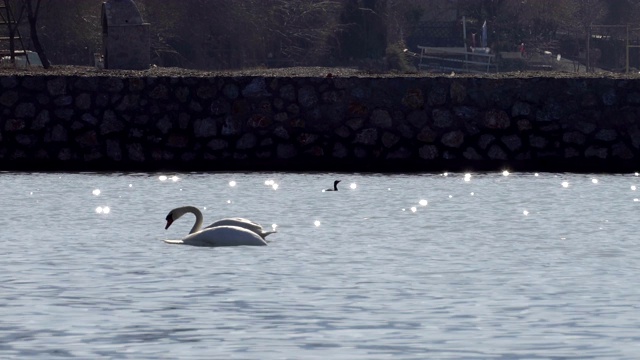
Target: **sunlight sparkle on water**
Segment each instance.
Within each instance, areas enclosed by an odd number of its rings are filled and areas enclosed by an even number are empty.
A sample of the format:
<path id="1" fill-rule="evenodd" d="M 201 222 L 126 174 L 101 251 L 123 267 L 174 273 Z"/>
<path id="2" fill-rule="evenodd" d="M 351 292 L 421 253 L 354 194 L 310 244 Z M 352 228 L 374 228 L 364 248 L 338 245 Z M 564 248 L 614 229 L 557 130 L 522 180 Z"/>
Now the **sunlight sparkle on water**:
<path id="1" fill-rule="evenodd" d="M 267 186 L 274 186 L 272 185 L 276 182 L 273 180 L 265 180 L 264 184 Z"/>
<path id="2" fill-rule="evenodd" d="M 592 181 L 592 183 L 597 184 L 598 183 L 598 179 L 594 178 L 590 181 Z"/>
<path id="3" fill-rule="evenodd" d="M 510 171 L 505 170 L 502 172 L 502 175 L 506 177 L 507 175 L 508 177 L 510 173 L 508 172 Z"/>
<path id="4" fill-rule="evenodd" d="M 630 187 L 632 191 L 636 191 L 637 187 L 634 185 L 633 185 Z"/>
<path id="5" fill-rule="evenodd" d="M 98 196 L 99 196 L 101 192 L 100 189 L 94 189 L 92 192 L 93 195 Z"/>
<path id="6" fill-rule="evenodd" d="M 230 204 L 233 202 L 231 200 L 227 200 L 227 203 Z"/>
<path id="7" fill-rule="evenodd" d="M 174 182 L 176 182 L 181 179 L 179 177 L 174 175 L 174 177 L 173 175 L 170 179 Z"/>
<path id="8" fill-rule="evenodd" d="M 464 176 L 464 180 L 465 182 L 469 182 L 471 179 L 471 175 L 470 173 L 466 173 Z"/>
<path id="9" fill-rule="evenodd" d="M 534 173 L 534 176 L 537 177 L 540 175 L 538 173 Z"/>
<path id="10" fill-rule="evenodd" d="M 157 178 L 161 181 L 165 181 L 167 180 L 167 176 L 163 175 L 161 175 Z"/>
<path id="11" fill-rule="evenodd" d="M 314 223 L 315 226 L 318 227 L 322 224 L 320 222 L 319 220 L 315 220 Z"/>
<path id="12" fill-rule="evenodd" d="M 357 184 L 355 183 L 351 183 L 350 186 L 351 189 L 355 189 L 357 188 Z"/>
<path id="13" fill-rule="evenodd" d="M 423 206 L 427 206 L 428 205 L 428 201 L 424 199 L 422 199 L 419 201 L 419 205 Z"/>
<path id="14" fill-rule="evenodd" d="M 95 210 L 96 213 L 101 214 L 106 214 L 110 213 L 110 208 L 107 206 L 101 207 L 103 206 L 98 206 Z"/>
<path id="15" fill-rule="evenodd" d="M 277 226 L 278 225 L 274 223 L 274 224 L 271 225 L 272 229 L 272 231 L 276 231 Z"/>
<path id="16" fill-rule="evenodd" d="M 414 206 L 410 208 L 413 213 L 415 213 L 417 211 L 417 207 Z"/>
<path id="17" fill-rule="evenodd" d="M 274 189 L 272 190 L 277 190 L 279 186 L 277 183 L 274 183 L 270 186 Z"/>
<path id="18" fill-rule="evenodd" d="M 526 210 L 524 210 L 523 213 L 524 216 L 526 216 L 530 213 Z"/>
<path id="19" fill-rule="evenodd" d="M 231 187 L 235 187 L 237 185 L 236 181 L 232 181 L 234 180 L 230 181 L 229 182 L 229 186 Z"/>
<path id="20" fill-rule="evenodd" d="M 569 183 L 568 181 L 564 181 L 561 183 L 562 187 L 567 188 L 569 187 Z"/>

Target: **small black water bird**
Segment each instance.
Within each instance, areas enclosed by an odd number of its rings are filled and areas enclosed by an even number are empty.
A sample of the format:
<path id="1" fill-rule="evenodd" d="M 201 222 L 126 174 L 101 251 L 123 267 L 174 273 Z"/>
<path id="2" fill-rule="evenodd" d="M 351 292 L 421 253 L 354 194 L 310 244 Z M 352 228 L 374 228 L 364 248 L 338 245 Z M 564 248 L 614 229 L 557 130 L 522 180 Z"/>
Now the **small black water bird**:
<path id="1" fill-rule="evenodd" d="M 323 191 L 338 191 L 338 187 L 337 186 L 339 182 L 340 184 L 341 180 L 335 180 L 334 183 L 333 188 L 326 189 Z"/>

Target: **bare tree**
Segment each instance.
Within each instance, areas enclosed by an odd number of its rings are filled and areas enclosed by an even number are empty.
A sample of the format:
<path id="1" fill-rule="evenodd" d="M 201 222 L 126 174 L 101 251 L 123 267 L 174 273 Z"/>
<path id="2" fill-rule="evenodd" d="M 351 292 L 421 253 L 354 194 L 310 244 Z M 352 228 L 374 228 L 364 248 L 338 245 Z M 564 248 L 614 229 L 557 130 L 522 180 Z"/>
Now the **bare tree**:
<path id="1" fill-rule="evenodd" d="M 202 30 L 202 24 L 207 22 L 205 15 L 209 16 L 209 21 L 215 21 L 215 10 L 204 8 L 203 1 L 185 1 L 147 0 L 138 0 L 136 2 L 143 18 L 151 24 L 150 42 L 153 62 L 163 66 L 198 67 L 197 54 L 194 54 L 193 45 L 198 39 Z"/>
<path id="2" fill-rule="evenodd" d="M 582 32 L 585 37 L 586 50 L 585 54 L 586 58 L 586 71 L 589 72 L 593 71 L 592 50 L 590 45 L 591 43 L 591 29 L 592 25 L 596 24 L 608 13 L 608 4 L 603 0 L 573 0 L 568 4 L 573 10 L 573 17 L 570 19 L 570 23 L 577 29 Z"/>
<path id="3" fill-rule="evenodd" d="M 92 64 L 94 59 L 94 53 L 100 51 L 102 39 L 100 15 L 102 0 L 45 0 L 41 2 L 37 18 L 38 39 L 46 51 L 47 59 L 51 62 L 58 64 L 66 64 L 85 65 Z M 21 1 L 35 1 L 33 0 L 17 0 Z"/>
<path id="4" fill-rule="evenodd" d="M 9 50 L 10 62 L 15 63 L 16 46 L 15 39 L 16 41 L 16 36 L 19 32 L 19 28 L 23 18 L 24 14 L 24 8 L 21 3 L 17 3 L 5 2 L 5 9 L 6 13 L 2 15 L 5 19 L 8 29 Z M 19 41 L 23 41 L 20 38 Z"/>
<path id="5" fill-rule="evenodd" d="M 585 39 L 589 25 L 602 21 L 602 14 L 612 5 L 603 0 L 350 0 L 191 0 L 187 1 L 135 0 L 145 20 L 151 24 L 151 38 L 152 52 L 160 65 L 213 69 L 295 64 L 308 65 L 322 63 L 328 59 L 371 58 L 376 59 L 386 56 L 390 46 L 400 47 L 425 18 L 435 21 L 464 15 L 478 28 L 486 19 L 489 26 L 490 46 L 514 47 L 526 37 L 542 42 L 553 39 L 558 31 L 566 30 Z M 12 0 L 15 4 L 23 3 L 24 17 L 28 18 L 34 48 L 41 56 L 57 63 L 74 64 L 90 64 L 94 53 L 101 48 L 100 11 L 102 0 Z M 618 0 L 617 13 L 632 14 L 624 9 L 640 9 L 640 0 Z"/>
<path id="6" fill-rule="evenodd" d="M 23 0 L 26 9 L 27 17 L 29 25 L 31 40 L 33 44 L 34 48 L 39 56 L 43 66 L 46 69 L 50 68 L 51 65 L 46 54 L 43 46 L 40 41 L 38 34 L 37 22 L 40 10 L 41 0 Z"/>

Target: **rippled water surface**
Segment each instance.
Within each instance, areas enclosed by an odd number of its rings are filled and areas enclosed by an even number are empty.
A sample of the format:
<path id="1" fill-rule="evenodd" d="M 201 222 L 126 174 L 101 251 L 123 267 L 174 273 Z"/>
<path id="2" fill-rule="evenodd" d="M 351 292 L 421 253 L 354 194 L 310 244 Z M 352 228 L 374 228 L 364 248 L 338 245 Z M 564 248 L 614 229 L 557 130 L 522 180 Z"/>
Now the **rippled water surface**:
<path id="1" fill-rule="evenodd" d="M 640 245 L 638 227 L 640 177 L 635 174 L 609 175 L 565 174 L 435 174 L 411 175 L 256 173 L 174 174 L 0 174 L 0 250 L 0 358 L 5 359 L 179 359 L 637 359 L 640 352 Z M 172 208 L 188 204 L 202 208 L 206 223 L 227 216 L 243 216 L 277 229 L 267 247 L 204 248 L 166 244 L 161 240 L 182 238 L 195 221 L 189 214 L 164 231 L 165 217 Z M 342 179 L 339 192 L 321 192 L 337 178 Z"/>

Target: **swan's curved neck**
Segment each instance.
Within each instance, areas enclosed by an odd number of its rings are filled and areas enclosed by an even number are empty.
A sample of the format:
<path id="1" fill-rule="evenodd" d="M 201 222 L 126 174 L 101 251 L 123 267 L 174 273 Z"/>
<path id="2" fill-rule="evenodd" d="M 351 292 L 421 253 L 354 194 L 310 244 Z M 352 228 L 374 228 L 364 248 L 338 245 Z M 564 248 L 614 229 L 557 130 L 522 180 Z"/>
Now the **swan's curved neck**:
<path id="1" fill-rule="evenodd" d="M 195 222 L 191 230 L 190 229 L 190 234 L 194 233 L 200 230 L 202 226 L 203 220 L 203 216 L 201 212 L 198 208 L 191 206 L 187 206 L 183 208 L 185 214 L 186 213 L 193 213 L 195 216 Z"/>

